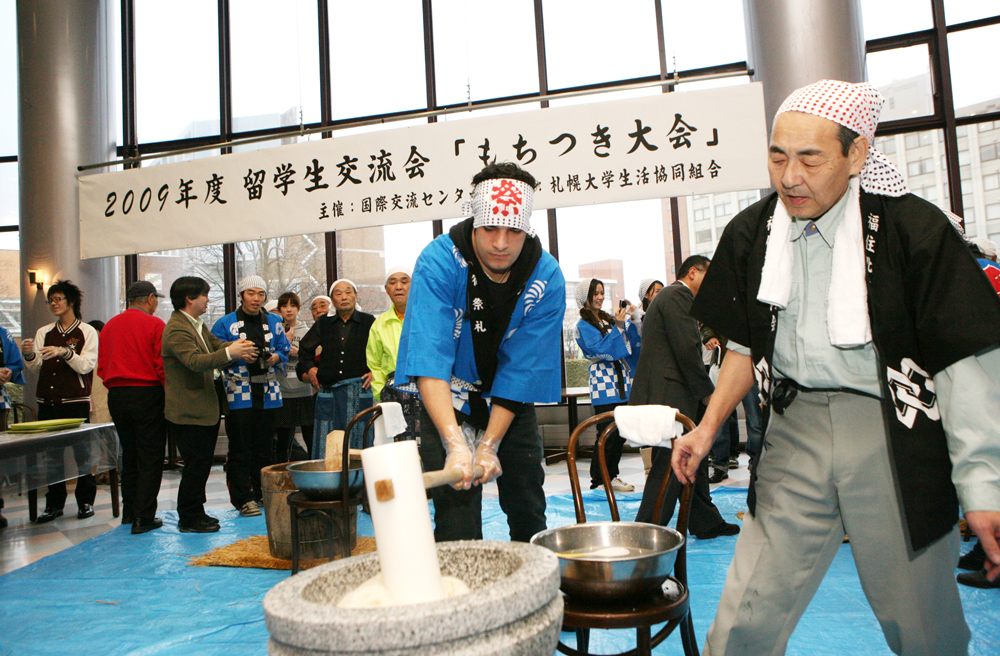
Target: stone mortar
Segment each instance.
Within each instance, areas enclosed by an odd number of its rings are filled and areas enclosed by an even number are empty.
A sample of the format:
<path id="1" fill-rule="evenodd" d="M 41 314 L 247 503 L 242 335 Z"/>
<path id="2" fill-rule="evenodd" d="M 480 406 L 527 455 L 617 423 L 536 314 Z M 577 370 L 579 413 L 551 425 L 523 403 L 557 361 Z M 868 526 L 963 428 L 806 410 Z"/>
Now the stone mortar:
<path id="1" fill-rule="evenodd" d="M 269 652 L 274 656 L 296 656 L 328 654 L 440 655 L 489 654 L 553 654 L 563 618 L 558 559 L 550 550 L 523 543 L 474 541 L 440 543 L 437 548 L 442 574 L 458 577 L 470 587 L 471 593 L 435 602 L 368 609 L 341 609 L 335 607 L 342 597 L 379 572 L 377 553 L 329 563 L 299 574 L 275 586 L 264 598 L 266 624 L 271 637 Z"/>

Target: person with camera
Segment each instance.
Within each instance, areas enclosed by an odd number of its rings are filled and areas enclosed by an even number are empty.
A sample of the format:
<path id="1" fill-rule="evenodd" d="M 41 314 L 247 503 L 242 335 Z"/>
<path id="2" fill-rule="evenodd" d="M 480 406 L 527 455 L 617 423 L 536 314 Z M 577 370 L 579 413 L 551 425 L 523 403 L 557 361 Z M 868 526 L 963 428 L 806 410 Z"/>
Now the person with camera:
<path id="1" fill-rule="evenodd" d="M 275 422 L 277 411 L 283 404 L 277 371 L 285 369 L 289 355 L 290 345 L 282 325 L 282 317 L 262 310 L 267 297 L 266 283 L 259 275 L 249 275 L 238 283 L 240 306 L 235 312 L 225 315 L 214 324 L 211 332 L 221 341 L 249 340 L 255 344 L 256 352 L 244 360 L 234 360 L 223 370 L 224 384 L 228 406 L 227 417 L 227 433 L 229 448 L 227 459 L 227 481 L 231 501 L 244 517 L 261 515 L 259 504 L 263 501 L 260 470 L 274 463 Z"/>
<path id="2" fill-rule="evenodd" d="M 595 415 L 612 411 L 618 406 L 628 402 L 634 368 L 638 361 L 641 341 L 636 325 L 630 321 L 629 315 L 634 309 L 626 300 L 622 300 L 614 316 L 601 309 L 606 294 L 602 280 L 586 279 L 576 285 L 575 297 L 580 309 L 580 318 L 576 327 L 576 341 L 584 355 L 591 361 L 588 370 L 591 404 Z M 616 431 L 607 437 L 604 452 L 612 489 L 618 492 L 632 492 L 635 486 L 619 479 L 619 466 L 625 440 Z M 603 484 L 596 444 L 590 467 L 591 489 L 602 488 Z M 611 421 L 596 424 L 598 439 Z"/>

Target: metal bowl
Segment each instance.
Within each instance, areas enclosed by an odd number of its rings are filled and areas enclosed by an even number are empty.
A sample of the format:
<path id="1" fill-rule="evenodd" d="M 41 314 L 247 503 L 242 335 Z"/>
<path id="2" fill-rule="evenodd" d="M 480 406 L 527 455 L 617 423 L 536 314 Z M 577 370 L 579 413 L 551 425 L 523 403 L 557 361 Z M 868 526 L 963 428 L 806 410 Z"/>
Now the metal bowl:
<path id="1" fill-rule="evenodd" d="M 651 524 L 632 522 L 592 522 L 550 529 L 532 536 L 531 543 L 555 551 L 560 560 L 561 588 L 567 595 L 591 598 L 612 599 L 658 594 L 664 581 L 672 572 L 678 551 L 684 543 L 684 537 L 676 530 Z M 623 547 L 629 550 L 629 555 L 615 556 L 587 555 L 595 551 L 610 547 Z"/>
<path id="2" fill-rule="evenodd" d="M 311 460 L 292 463 L 286 467 L 296 488 L 312 499 L 324 501 L 339 500 L 342 472 L 325 470 L 325 460 Z M 364 486 L 364 482 L 360 459 L 352 458 L 348 475 L 348 483 L 350 496 L 360 494 Z"/>

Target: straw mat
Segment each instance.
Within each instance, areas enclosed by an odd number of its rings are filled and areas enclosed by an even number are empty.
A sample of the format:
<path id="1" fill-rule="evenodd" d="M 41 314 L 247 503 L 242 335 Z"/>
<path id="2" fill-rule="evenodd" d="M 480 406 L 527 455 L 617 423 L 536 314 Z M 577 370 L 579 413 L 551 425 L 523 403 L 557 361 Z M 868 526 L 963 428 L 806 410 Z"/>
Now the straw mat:
<path id="1" fill-rule="evenodd" d="M 256 535 L 212 550 L 201 556 L 191 558 L 187 564 L 191 566 L 212 566 L 286 570 L 291 570 L 291 560 L 283 560 L 270 555 L 267 535 Z M 371 537 L 358 536 L 356 546 L 351 556 L 374 552 L 376 549 L 375 538 Z M 310 568 L 328 562 L 326 559 L 300 559 L 300 570 Z"/>

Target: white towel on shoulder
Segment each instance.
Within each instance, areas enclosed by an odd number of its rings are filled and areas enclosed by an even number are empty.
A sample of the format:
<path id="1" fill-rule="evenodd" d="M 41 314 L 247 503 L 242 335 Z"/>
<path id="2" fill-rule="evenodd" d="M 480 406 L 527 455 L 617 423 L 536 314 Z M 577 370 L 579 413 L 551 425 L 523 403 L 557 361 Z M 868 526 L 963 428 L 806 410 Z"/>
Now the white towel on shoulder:
<path id="1" fill-rule="evenodd" d="M 398 402 L 385 402 L 378 404 L 382 411 L 381 415 L 374 421 L 374 447 L 392 442 L 393 438 L 406 430 L 406 425 L 401 406 Z"/>
<path id="2" fill-rule="evenodd" d="M 827 322 L 830 344 L 842 348 L 857 347 L 872 340 L 867 301 L 866 271 L 858 175 L 850 179 L 845 215 L 834 236 L 833 256 L 830 287 L 828 291 Z M 789 239 L 792 221 L 783 203 L 779 200 L 776 205 L 767 242 L 762 277 L 757 297 L 759 301 L 785 309 L 790 297 L 794 251 L 793 243 Z"/>
<path id="3" fill-rule="evenodd" d="M 681 435 L 683 431 L 683 425 L 675 420 L 677 412 L 675 408 L 663 405 L 645 405 L 633 406 L 623 405 L 615 408 L 615 422 L 620 435 L 634 446 L 669 446 L 670 440 Z"/>

